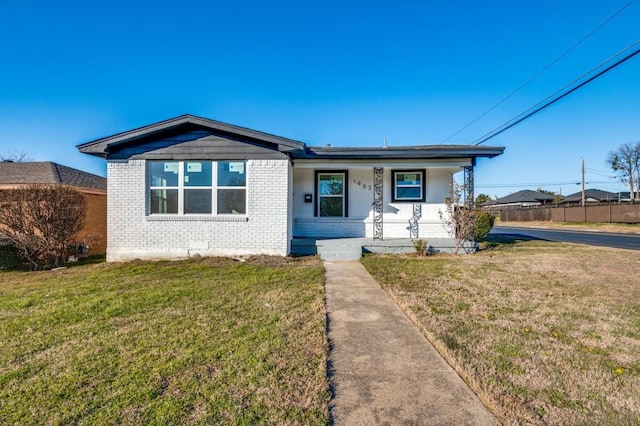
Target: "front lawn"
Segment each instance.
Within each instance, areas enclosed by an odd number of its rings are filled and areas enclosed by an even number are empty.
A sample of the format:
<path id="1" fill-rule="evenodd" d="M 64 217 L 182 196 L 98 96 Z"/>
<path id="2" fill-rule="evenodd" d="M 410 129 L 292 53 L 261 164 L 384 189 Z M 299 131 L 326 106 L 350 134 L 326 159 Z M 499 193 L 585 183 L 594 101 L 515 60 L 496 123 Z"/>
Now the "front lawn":
<path id="1" fill-rule="evenodd" d="M 326 369 L 325 315 L 323 301 L 323 270 L 319 261 L 313 258 L 295 260 L 261 257 L 241 263 L 226 259 L 206 258 L 175 262 L 140 262 L 90 265 L 45 272 L 0 272 L 0 424 L 327 424 L 329 396 Z"/>
<path id="2" fill-rule="evenodd" d="M 468 256 L 440 255 L 426 258 L 383 256 L 367 256 L 362 261 L 376 279 L 388 290 L 440 351 L 505 424 L 640 425 L 640 252 L 532 241 L 512 242 Z"/>

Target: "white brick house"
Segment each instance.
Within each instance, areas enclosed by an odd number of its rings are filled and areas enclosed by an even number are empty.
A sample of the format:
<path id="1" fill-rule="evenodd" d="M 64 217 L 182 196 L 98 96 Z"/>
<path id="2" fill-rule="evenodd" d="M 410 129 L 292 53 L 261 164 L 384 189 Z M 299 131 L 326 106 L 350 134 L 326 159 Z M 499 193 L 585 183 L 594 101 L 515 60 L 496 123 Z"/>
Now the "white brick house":
<path id="1" fill-rule="evenodd" d="M 471 188 L 475 160 L 479 157 L 491 158 L 502 153 L 504 148 L 456 145 L 438 145 L 386 148 L 308 148 L 304 143 L 190 115 L 179 117 L 79 145 L 80 152 L 107 158 L 108 202 L 107 259 L 113 261 L 141 258 L 170 258 L 200 255 L 290 254 L 293 238 L 316 237 L 324 238 L 367 237 L 375 239 L 448 237 L 438 215 L 449 192 L 453 174 L 463 170 Z"/>

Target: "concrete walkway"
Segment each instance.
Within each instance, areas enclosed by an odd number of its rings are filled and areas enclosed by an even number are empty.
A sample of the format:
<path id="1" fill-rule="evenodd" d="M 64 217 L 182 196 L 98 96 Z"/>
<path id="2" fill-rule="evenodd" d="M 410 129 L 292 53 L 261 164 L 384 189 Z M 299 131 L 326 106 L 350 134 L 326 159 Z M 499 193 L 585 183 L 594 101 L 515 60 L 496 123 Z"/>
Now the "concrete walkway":
<path id="1" fill-rule="evenodd" d="M 332 402 L 331 413 L 335 425 L 496 425 L 500 424 L 458 375 L 443 359 L 428 341 L 358 261 L 325 262 L 326 293 L 331 351 L 329 358 L 335 395 Z"/>

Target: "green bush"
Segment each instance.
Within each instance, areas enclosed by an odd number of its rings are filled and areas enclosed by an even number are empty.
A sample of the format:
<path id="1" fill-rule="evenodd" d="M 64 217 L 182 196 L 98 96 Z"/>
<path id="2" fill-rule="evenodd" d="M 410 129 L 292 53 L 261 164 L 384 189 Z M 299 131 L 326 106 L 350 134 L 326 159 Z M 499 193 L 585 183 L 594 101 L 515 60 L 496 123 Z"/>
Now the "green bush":
<path id="1" fill-rule="evenodd" d="M 428 240 L 417 239 L 416 240 L 412 240 L 414 248 L 416 252 L 419 256 L 424 256 L 427 254 L 428 244 Z"/>
<path id="2" fill-rule="evenodd" d="M 491 230 L 494 224 L 495 220 L 495 216 L 485 211 L 480 210 L 476 210 L 475 213 L 474 236 L 474 240 L 477 241 L 483 240 Z"/>
<path id="3" fill-rule="evenodd" d="M 25 265 L 25 260 L 18 250 L 14 246 L 7 242 L 0 241 L 0 270 L 10 270 L 23 269 Z"/>

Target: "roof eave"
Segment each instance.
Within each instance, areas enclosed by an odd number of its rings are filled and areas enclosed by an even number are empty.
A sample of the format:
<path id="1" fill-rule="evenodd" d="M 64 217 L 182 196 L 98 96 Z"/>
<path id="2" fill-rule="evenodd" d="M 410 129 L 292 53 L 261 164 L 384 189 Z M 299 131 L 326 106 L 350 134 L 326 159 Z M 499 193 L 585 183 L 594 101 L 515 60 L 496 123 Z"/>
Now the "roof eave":
<path id="1" fill-rule="evenodd" d="M 388 159 L 429 159 L 476 158 L 482 157 L 491 158 L 502 154 L 504 151 L 504 147 L 483 147 L 479 149 L 475 147 L 471 148 L 464 146 L 459 147 L 453 146 L 449 146 L 445 148 L 438 146 L 415 146 L 413 147 L 381 148 L 363 148 L 359 147 L 355 148 L 335 147 L 310 147 L 303 151 L 294 153 L 294 158 L 303 159 L 334 160 L 365 160 Z"/>
<path id="2" fill-rule="evenodd" d="M 109 155 L 110 148 L 116 146 L 134 141 L 140 138 L 145 137 L 178 127 L 185 124 L 192 124 L 221 132 L 233 134 L 274 144 L 278 146 L 278 150 L 282 152 L 289 152 L 304 149 L 305 145 L 301 142 L 262 132 L 209 119 L 186 114 L 184 115 L 114 135 L 77 145 L 79 151 L 87 154 L 105 158 Z"/>

